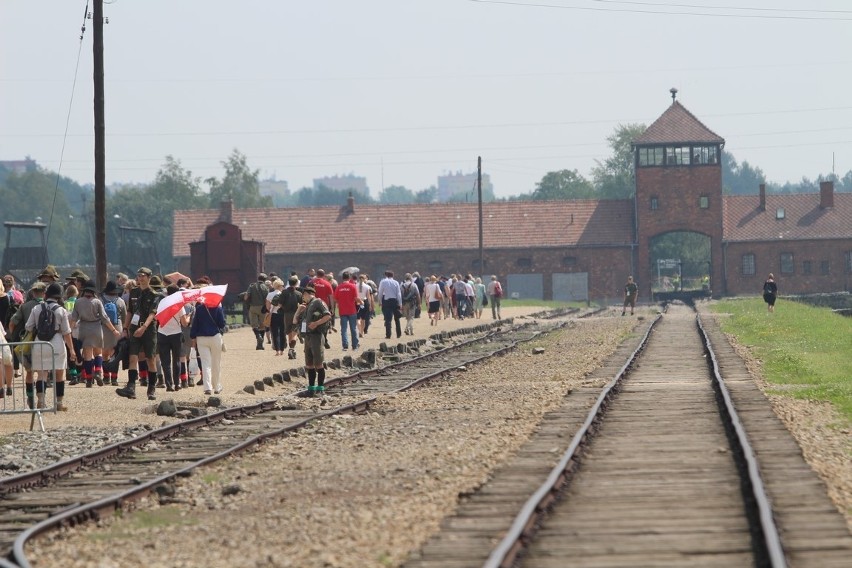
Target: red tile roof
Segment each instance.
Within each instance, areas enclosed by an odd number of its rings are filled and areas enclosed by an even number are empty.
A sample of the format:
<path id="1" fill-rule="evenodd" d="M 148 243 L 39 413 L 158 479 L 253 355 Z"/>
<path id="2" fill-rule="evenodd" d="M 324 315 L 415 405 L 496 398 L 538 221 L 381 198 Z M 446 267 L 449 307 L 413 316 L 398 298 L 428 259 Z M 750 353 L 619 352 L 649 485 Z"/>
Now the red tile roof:
<path id="1" fill-rule="evenodd" d="M 724 139 L 716 134 L 708 128 L 676 100 L 668 109 L 637 138 L 633 142 L 637 145 L 676 143 L 724 144 Z"/>
<path id="2" fill-rule="evenodd" d="M 784 239 L 790 240 L 809 239 L 835 239 L 852 237 L 852 194 L 834 192 L 834 208 L 820 209 L 820 194 L 767 194 L 765 211 L 759 209 L 759 195 L 741 196 L 725 196 L 723 200 L 724 222 L 723 231 L 725 241 L 758 241 Z M 776 219 L 777 208 L 783 208 L 785 215 L 783 219 Z"/>
<path id="3" fill-rule="evenodd" d="M 234 209 L 232 222 L 242 229 L 243 239 L 266 242 L 266 254 L 318 252 L 395 251 L 418 249 L 441 250 L 457 248 L 474 249 L 478 247 L 478 207 L 475 203 L 389 205 L 368 205 L 355 203 L 355 213 L 347 215 L 341 207 Z M 489 248 L 530 248 L 559 246 L 631 244 L 633 237 L 633 200 L 572 200 L 568 201 L 514 201 L 483 204 L 484 247 Z M 189 257 L 189 243 L 202 240 L 206 227 L 219 219 L 219 210 L 180 210 L 174 212 L 173 256 Z"/>

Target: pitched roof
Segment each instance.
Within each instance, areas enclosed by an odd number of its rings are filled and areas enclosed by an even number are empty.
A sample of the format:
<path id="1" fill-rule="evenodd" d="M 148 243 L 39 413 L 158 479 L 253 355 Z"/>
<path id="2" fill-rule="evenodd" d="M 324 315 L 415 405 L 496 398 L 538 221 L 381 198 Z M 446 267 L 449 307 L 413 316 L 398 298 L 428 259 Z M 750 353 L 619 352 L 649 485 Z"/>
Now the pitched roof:
<path id="1" fill-rule="evenodd" d="M 667 110 L 638 137 L 632 142 L 636 145 L 664 144 L 669 143 L 691 143 L 724 144 L 725 140 L 708 128 L 679 102 L 675 101 Z"/>
<path id="2" fill-rule="evenodd" d="M 820 208 L 820 194 L 767 194 L 765 210 L 759 209 L 759 199 L 758 195 L 742 196 L 724 196 L 723 201 L 724 224 L 723 229 L 724 239 L 728 241 L 748 241 L 816 239 L 852 238 L 852 193 L 842 193 L 834 192 L 834 207 L 826 209 Z M 784 219 L 776 219 L 777 208 L 784 208 Z"/>
<path id="3" fill-rule="evenodd" d="M 340 207 L 237 209 L 233 211 L 232 222 L 241 228 L 243 239 L 266 242 L 266 254 L 318 252 L 335 252 L 425 250 L 478 249 L 478 205 L 474 203 L 450 203 L 446 204 L 375 205 L 355 204 L 354 213 L 348 214 Z M 485 248 L 529 248 L 558 246 L 631 244 L 632 240 L 633 200 L 571 200 L 567 201 L 516 201 L 483 203 L 483 239 Z M 190 255 L 189 243 L 203 240 L 206 227 L 219 220 L 219 210 L 180 210 L 174 212 L 173 257 L 186 257 Z"/>

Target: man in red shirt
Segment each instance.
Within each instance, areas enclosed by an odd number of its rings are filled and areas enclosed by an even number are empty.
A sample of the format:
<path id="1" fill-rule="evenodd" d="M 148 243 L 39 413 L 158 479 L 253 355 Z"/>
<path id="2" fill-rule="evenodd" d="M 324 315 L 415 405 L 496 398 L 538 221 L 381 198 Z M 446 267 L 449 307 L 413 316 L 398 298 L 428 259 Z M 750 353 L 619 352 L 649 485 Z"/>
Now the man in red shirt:
<path id="1" fill-rule="evenodd" d="M 349 272 L 343 272 L 341 276 L 343 280 L 338 285 L 334 293 L 334 298 L 337 305 L 341 324 L 341 331 L 342 347 L 345 352 L 348 348 L 347 328 L 351 332 L 353 352 L 359 348 L 359 342 L 357 328 L 357 316 L 360 300 L 357 287 Z"/>

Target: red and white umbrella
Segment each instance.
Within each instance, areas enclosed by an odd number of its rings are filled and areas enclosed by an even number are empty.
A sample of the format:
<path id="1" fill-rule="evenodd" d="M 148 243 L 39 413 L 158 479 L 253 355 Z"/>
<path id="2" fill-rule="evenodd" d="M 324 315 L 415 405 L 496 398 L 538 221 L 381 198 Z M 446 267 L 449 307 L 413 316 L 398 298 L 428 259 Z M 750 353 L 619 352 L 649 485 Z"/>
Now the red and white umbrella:
<path id="1" fill-rule="evenodd" d="M 201 302 L 206 306 L 210 308 L 216 307 L 220 305 L 227 291 L 227 284 L 210 286 L 195 289 L 181 290 L 166 297 L 159 302 L 156 318 L 160 326 L 165 325 L 171 318 L 178 314 L 187 303 L 194 302 Z"/>

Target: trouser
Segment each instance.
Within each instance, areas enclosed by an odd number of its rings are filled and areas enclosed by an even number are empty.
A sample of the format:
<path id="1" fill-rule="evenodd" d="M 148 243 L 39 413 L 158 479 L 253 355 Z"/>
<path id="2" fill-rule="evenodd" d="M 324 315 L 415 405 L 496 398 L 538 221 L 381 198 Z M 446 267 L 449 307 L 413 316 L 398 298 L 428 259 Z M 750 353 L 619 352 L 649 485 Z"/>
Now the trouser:
<path id="1" fill-rule="evenodd" d="M 284 314 L 280 310 L 271 314 L 271 337 L 273 348 L 276 352 L 283 352 L 285 348 L 285 329 Z"/>
<path id="2" fill-rule="evenodd" d="M 492 314 L 492 319 L 500 319 L 500 312 L 501 298 L 492 295 L 490 298 L 490 302 Z"/>
<path id="3" fill-rule="evenodd" d="M 203 385 L 205 391 L 221 391 L 222 387 L 220 368 L 220 364 L 223 341 L 222 335 L 217 333 L 215 336 L 196 336 L 196 342 L 197 348 L 201 361 Z"/>
<path id="4" fill-rule="evenodd" d="M 398 300 L 394 298 L 382 299 L 382 311 L 384 318 L 386 339 L 391 339 L 391 324 L 393 320 L 395 322 L 395 326 L 397 338 L 401 337 L 402 333 L 401 323 L 400 322 L 401 314 Z"/>
<path id="5" fill-rule="evenodd" d="M 162 370 L 165 380 L 165 384 L 172 387 L 178 383 L 180 376 L 180 358 L 183 341 L 183 333 L 177 333 L 172 335 L 159 334 L 157 345 Z"/>
<path id="6" fill-rule="evenodd" d="M 342 347 L 347 350 L 348 346 L 347 328 L 351 333 L 353 349 L 357 349 L 359 345 L 357 326 L 357 314 L 353 314 L 349 315 L 340 315 L 340 319 Z"/>

